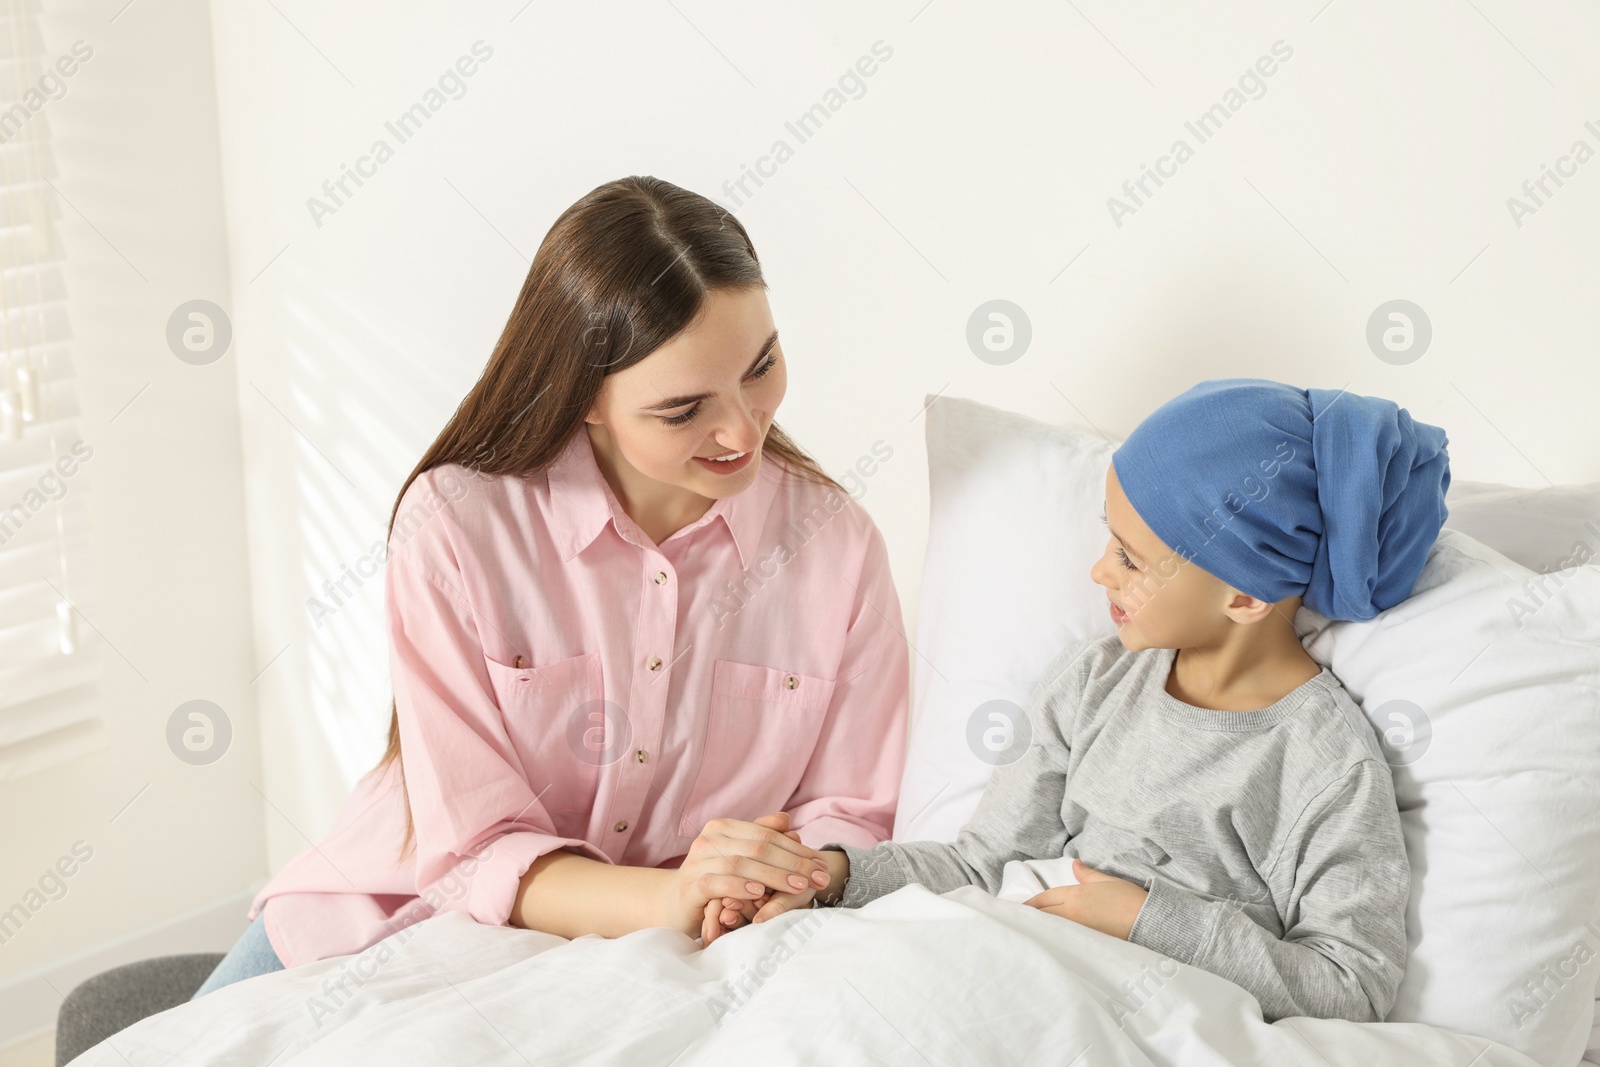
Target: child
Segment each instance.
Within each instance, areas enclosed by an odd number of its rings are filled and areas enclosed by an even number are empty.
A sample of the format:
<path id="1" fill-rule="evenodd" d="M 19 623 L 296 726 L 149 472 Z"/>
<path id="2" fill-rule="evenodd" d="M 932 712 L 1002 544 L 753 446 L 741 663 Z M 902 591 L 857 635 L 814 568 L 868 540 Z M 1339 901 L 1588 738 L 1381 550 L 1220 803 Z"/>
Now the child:
<path id="1" fill-rule="evenodd" d="M 1107 592 L 1117 635 L 1074 644 L 1038 683 L 1029 710 L 1031 745 L 1021 757 L 996 769 L 975 813 L 953 843 L 826 844 L 831 883 L 816 903 L 856 907 L 913 881 L 940 893 L 972 883 L 994 893 L 1043 875 L 1054 887 L 1026 898 L 1026 903 L 1223 976 L 1255 995 L 1268 1022 L 1297 1015 L 1381 1022 L 1393 1005 L 1404 968 L 1409 870 L 1389 768 L 1369 722 L 1333 674 L 1308 657 L 1291 622 L 1300 604 L 1333 619 L 1367 619 L 1407 598 L 1443 522 L 1449 475 L 1446 434 L 1385 400 L 1248 378 L 1203 382 L 1159 408 L 1116 450 L 1106 483 L 1107 550 L 1091 571 Z M 811 893 L 781 895 L 762 907 L 757 922 L 807 901 Z"/>

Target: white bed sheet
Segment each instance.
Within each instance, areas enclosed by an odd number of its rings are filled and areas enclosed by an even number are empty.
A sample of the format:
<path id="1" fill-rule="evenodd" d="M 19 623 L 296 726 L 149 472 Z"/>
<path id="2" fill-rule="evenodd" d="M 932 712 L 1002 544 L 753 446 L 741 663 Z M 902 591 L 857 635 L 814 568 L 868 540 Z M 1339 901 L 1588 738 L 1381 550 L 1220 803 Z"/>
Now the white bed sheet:
<path id="1" fill-rule="evenodd" d="M 965 887 L 939 897 L 914 884 L 858 910 L 815 909 L 735 932 L 704 949 L 680 934 L 658 928 L 611 940 L 591 936 L 569 941 L 536 932 L 479 925 L 455 912 L 432 917 L 366 951 L 248 980 L 142 1021 L 75 1060 L 82 1067 L 136 1067 L 188 1063 L 301 1067 L 357 1063 L 523 1065 L 530 1063 L 723 1064 L 732 1063 L 1157 1065 L 1314 1064 L 1332 1067 L 1535 1067 L 1533 1060 L 1503 1045 L 1418 1024 L 1369 1024 L 1299 1018 L 1264 1024 L 1254 999 L 1229 981 L 1051 915 Z"/>

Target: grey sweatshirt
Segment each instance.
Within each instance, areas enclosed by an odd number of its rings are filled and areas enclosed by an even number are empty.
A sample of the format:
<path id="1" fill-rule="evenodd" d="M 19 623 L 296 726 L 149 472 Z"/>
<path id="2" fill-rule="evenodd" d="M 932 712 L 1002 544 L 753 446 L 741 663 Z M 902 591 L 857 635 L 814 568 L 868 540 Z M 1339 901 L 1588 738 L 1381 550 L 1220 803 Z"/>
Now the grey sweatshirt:
<path id="1" fill-rule="evenodd" d="M 995 769 L 980 804 L 953 844 L 885 842 L 869 849 L 833 843 L 822 847 L 847 852 L 851 865 L 840 906 L 856 907 L 914 881 L 939 894 L 971 883 L 996 893 L 1007 861 L 1075 855 L 1091 868 L 1134 882 L 1149 891 L 1128 940 L 1231 980 L 1257 997 L 1267 1022 L 1293 1015 L 1381 1022 L 1392 1007 L 1405 965 L 1409 870 L 1391 774 L 1369 721 L 1328 668 L 1269 707 L 1243 712 L 1208 710 L 1179 701 L 1164 689 L 1176 650 L 1127 651 L 1114 635 L 1075 644 L 1062 653 L 1035 688 L 1027 710 L 1032 742 L 1022 756 Z"/>

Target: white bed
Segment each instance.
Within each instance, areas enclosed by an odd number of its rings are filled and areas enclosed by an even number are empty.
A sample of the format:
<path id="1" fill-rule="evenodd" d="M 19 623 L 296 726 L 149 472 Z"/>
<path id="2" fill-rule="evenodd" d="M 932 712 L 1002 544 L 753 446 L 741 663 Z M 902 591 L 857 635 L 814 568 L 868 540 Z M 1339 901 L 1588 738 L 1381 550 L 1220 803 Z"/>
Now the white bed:
<path id="1" fill-rule="evenodd" d="M 1503 1046 L 1421 1025 L 1292 1019 L 1266 1025 L 1253 998 L 1231 983 L 1141 948 L 967 887 L 942 897 L 909 886 L 857 911 L 826 909 L 795 913 L 720 939 L 704 952 L 683 935 L 656 929 L 613 940 L 587 936 L 571 942 L 534 932 L 480 926 L 454 912 L 431 918 L 356 957 L 335 958 L 243 982 L 137 1024 L 92 1050 L 77 1063 L 140 1067 L 195 1062 L 245 1067 L 374 1064 L 524 1065 L 529 1063 L 700 1064 L 1005 1064 L 1158 1065 L 1291 1064 L 1534 1067 L 1535 1061 Z M 342 974 L 347 978 L 348 997 L 330 989 Z"/>
<path id="2" fill-rule="evenodd" d="M 968 887 L 939 897 L 912 885 L 856 911 L 812 910 L 730 934 L 708 948 L 666 929 L 575 941 L 440 914 L 365 951 L 242 982 L 134 1025 L 74 1061 L 87 1067 L 198 1062 L 237 1065 L 523 1063 L 1219 1064 L 1572 1066 L 1591 1042 L 1600 944 L 1600 568 L 1585 560 L 1561 574 L 1528 615 L 1512 609 L 1521 585 L 1584 537 L 1600 550 L 1600 491 L 1561 490 L 1559 515 L 1539 517 L 1535 544 L 1514 517 L 1556 497 L 1454 487 L 1451 520 L 1412 599 L 1367 624 L 1336 624 L 1306 616 L 1307 649 L 1335 670 L 1383 732 L 1400 703 L 1427 708 L 1392 760 L 1413 870 L 1408 974 L 1390 1023 L 1368 1024 L 1297 1018 L 1266 1024 L 1253 997 L 1232 983 L 1150 951 Z M 998 698 L 1021 702 L 1049 654 L 1104 625 L 1103 597 L 1087 584 L 1081 553 L 1097 541 L 1107 442 L 958 400 L 940 399 L 928 408 L 933 517 L 916 642 L 922 665 L 897 838 L 944 837 L 966 817 L 991 767 L 967 743 L 973 709 Z"/>

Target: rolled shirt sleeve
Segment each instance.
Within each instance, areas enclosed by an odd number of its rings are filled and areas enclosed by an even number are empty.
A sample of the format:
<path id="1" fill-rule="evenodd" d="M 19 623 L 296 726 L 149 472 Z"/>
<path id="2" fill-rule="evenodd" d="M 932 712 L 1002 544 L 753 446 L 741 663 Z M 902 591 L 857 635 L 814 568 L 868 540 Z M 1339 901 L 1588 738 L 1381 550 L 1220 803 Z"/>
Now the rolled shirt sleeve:
<path id="1" fill-rule="evenodd" d="M 481 924 L 505 925 L 510 919 L 521 877 L 538 857 L 561 848 L 570 848 L 607 863 L 610 859 L 585 840 L 558 835 L 510 741 L 487 670 L 478 619 L 449 575 L 431 573 L 429 563 L 404 550 L 389 555 L 387 609 L 395 703 L 399 722 L 403 776 L 415 830 L 417 893 L 440 911 L 459 909 Z"/>
<path id="2" fill-rule="evenodd" d="M 891 578 L 887 552 L 881 535 L 872 527 L 858 575 L 840 577 L 854 589 L 854 601 L 838 674 L 823 726 L 803 776 L 789 804 L 791 824 L 810 848 L 830 839 L 865 846 L 887 839 L 891 834 L 904 761 L 909 692 L 909 659 L 898 597 Z"/>

